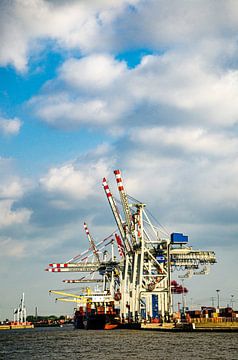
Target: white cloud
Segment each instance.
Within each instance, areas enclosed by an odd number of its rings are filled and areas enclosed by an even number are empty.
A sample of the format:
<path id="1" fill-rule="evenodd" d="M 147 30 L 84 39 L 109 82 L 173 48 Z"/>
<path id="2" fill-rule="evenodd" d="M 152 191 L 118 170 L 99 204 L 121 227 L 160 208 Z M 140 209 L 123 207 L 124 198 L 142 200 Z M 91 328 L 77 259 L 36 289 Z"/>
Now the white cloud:
<path id="1" fill-rule="evenodd" d="M 216 68 L 213 64 L 208 61 L 203 56 L 177 52 L 177 53 L 170 52 L 162 56 L 145 56 L 142 60 L 141 64 L 133 71 L 133 75 L 129 84 L 131 91 L 138 99 L 138 101 L 146 101 L 158 105 L 165 105 L 178 110 L 183 110 L 185 119 L 191 117 L 208 124 L 213 123 L 221 125 L 232 125 L 238 121 L 238 106 L 236 100 L 238 93 L 238 70 Z"/>
<path id="2" fill-rule="evenodd" d="M 17 225 L 22 224 L 27 224 L 33 211 L 25 208 L 15 208 L 16 203 L 29 189 L 29 182 L 17 176 L 14 167 L 14 163 L 12 159 L 0 158 L 0 210 L 1 214 L 0 219 L 0 229 Z"/>
<path id="3" fill-rule="evenodd" d="M 124 64 L 108 56 L 100 55 L 86 57 L 81 60 L 72 59 L 66 62 L 59 71 L 59 78 L 51 82 L 42 90 L 42 94 L 29 102 L 40 119 L 56 127 L 65 128 L 77 128 L 83 126 L 92 126 L 104 125 L 108 131 L 113 131 L 113 127 L 117 128 L 138 126 L 138 115 L 139 109 L 147 107 L 143 114 L 145 122 L 159 123 L 165 121 L 160 113 L 160 107 L 166 107 L 168 113 L 172 111 L 171 119 L 166 115 L 166 123 L 181 122 L 191 125 L 200 123 L 209 127 L 216 125 L 224 127 L 232 126 L 238 122 L 238 105 L 236 100 L 238 95 L 238 70 L 211 68 L 212 64 L 201 56 L 170 52 L 163 55 L 154 55 L 144 56 L 140 64 L 134 69 L 126 69 Z M 95 66 L 99 57 L 102 67 Z"/>
<path id="4" fill-rule="evenodd" d="M 126 70 L 126 66 L 124 62 L 119 62 L 115 61 L 112 57 L 106 54 L 95 54 L 78 60 L 76 59 L 70 59 L 64 63 L 60 70 L 60 79 L 61 79 L 71 86 L 75 86 L 77 88 L 92 92 L 96 91 L 102 91 L 103 89 L 108 87 L 118 79 L 121 79 L 124 74 Z"/>
<path id="5" fill-rule="evenodd" d="M 14 203 L 14 201 L 10 200 L 1 200 L 0 203 L 0 210 L 1 214 L 0 221 L 0 228 L 12 226 L 13 225 L 24 224 L 28 222 L 30 218 L 32 212 L 28 209 L 21 208 L 21 209 L 16 210 L 12 210 L 12 207 Z"/>
<path id="6" fill-rule="evenodd" d="M 154 113 L 159 112 L 161 107 L 165 107 L 184 122 L 201 123 L 211 125 L 233 126 L 238 121 L 238 107 L 237 103 L 238 85 L 237 57 L 238 49 L 235 35 L 238 29 L 237 3 L 232 1 L 221 1 L 218 5 L 214 2 L 201 1 L 195 4 L 184 1 L 149 1 L 150 7 L 143 1 L 117 1 L 112 4 L 109 0 L 95 1 L 65 1 L 57 2 L 16 0 L 2 5 L 2 49 L 0 61 L 3 65 L 13 63 L 20 70 L 25 70 L 28 56 L 38 48 L 44 49 L 44 44 L 39 45 L 38 39 L 53 39 L 62 50 L 77 48 L 84 58 L 67 60 L 59 70 L 58 79 L 53 80 L 44 87 L 40 96 L 34 98 L 31 102 L 39 118 L 55 127 L 67 129 L 105 125 L 110 133 L 118 134 L 125 124 L 133 126 L 137 121 L 137 113 L 141 107 L 148 106 L 146 122 L 155 117 L 150 115 L 150 111 Z M 145 56 L 137 69 L 128 70 L 123 62 L 116 61 L 113 55 L 126 51 L 147 48 L 158 55 Z M 158 122 L 165 120 L 158 115 Z M 18 42 L 12 40 L 15 33 Z M 219 11 L 219 16 L 213 17 Z"/>
<path id="7" fill-rule="evenodd" d="M 124 22 L 123 35 L 128 34 L 126 41 L 138 44 L 145 44 L 157 49 L 162 46 L 166 48 L 176 45 L 193 46 L 197 46 L 201 39 L 231 38 L 235 39 L 238 18 L 237 11 L 238 7 L 236 1 L 229 1 L 209 2 L 202 0 L 196 2 L 192 2 L 184 0 L 180 1 L 172 0 L 150 0 L 148 6 L 148 1 L 139 1 L 136 5 L 136 11 L 130 13 L 130 20 Z"/>
<path id="8" fill-rule="evenodd" d="M 37 51 L 38 44 L 37 41 L 47 39 L 54 39 L 59 46 L 65 49 L 76 48 L 84 52 L 97 48 L 108 47 L 108 42 L 111 44 L 110 34 L 101 30 L 106 26 L 112 23 L 115 17 L 122 12 L 125 6 L 129 3 L 136 3 L 135 0 L 128 1 L 124 0 L 119 0 L 112 2 L 107 0 L 85 1 L 80 2 L 72 0 L 71 1 L 51 2 L 43 0 L 36 0 L 32 1 L 24 0 L 15 0 L 7 2 L 2 2 L 0 10 L 1 18 L 1 47 L 0 64 L 4 66 L 8 64 L 13 64 L 18 70 L 22 71 L 26 70 L 28 58 L 32 51 Z"/>
<path id="9" fill-rule="evenodd" d="M 51 194 L 50 202 L 55 207 L 68 209 L 73 207 L 81 201 L 85 201 L 90 197 L 98 197 L 97 190 L 100 186 L 100 181 L 108 172 L 108 168 L 111 161 L 107 160 L 108 147 L 103 145 L 94 151 L 94 156 L 100 160 L 93 159 L 87 163 L 87 157 L 82 163 L 74 162 L 50 169 L 46 175 L 40 179 L 40 186 L 46 193 Z"/>
<path id="10" fill-rule="evenodd" d="M 9 181 L 11 182 L 5 183 L 0 184 L 0 199 L 15 199 L 21 197 L 23 194 L 23 189 L 22 185 L 19 180 L 20 179 L 14 179 L 14 178 Z"/>
<path id="11" fill-rule="evenodd" d="M 19 133 L 22 123 L 18 118 L 8 119 L 7 119 L 0 117 L 0 135 L 1 133 L 4 135 L 16 135 Z"/>
<path id="12" fill-rule="evenodd" d="M 209 156 L 218 156 L 220 159 L 228 156 L 237 156 L 238 142 L 237 136 L 220 133 L 210 133 L 206 130 L 202 128 L 191 128 L 175 127 L 171 128 L 161 127 L 151 127 L 142 129 L 138 128 L 134 130 L 131 136 L 132 140 L 153 148 L 153 150 L 162 146 L 166 146 L 169 149 L 178 149 L 183 151 L 190 156 L 194 154 Z"/>
<path id="13" fill-rule="evenodd" d="M 237 147 L 237 139 L 213 133 L 207 133 L 198 129 L 186 130 L 182 132 L 178 129 L 151 129 L 137 129 L 131 136 L 132 144 L 126 146 L 124 151 L 120 153 L 123 168 L 127 169 L 126 175 L 129 179 L 127 187 L 129 194 L 148 204 L 153 210 L 154 215 L 159 217 L 162 223 L 181 226 L 196 234 L 199 226 L 201 234 L 204 224 L 220 224 L 232 225 L 238 215 L 238 198 L 236 188 L 236 180 L 238 176 Z M 217 239 L 217 245 L 221 241 Z"/>
<path id="14" fill-rule="evenodd" d="M 22 178 L 16 173 L 15 166 L 15 162 L 13 159 L 0 157 L 0 200 L 16 200 L 22 197 L 24 193 L 30 189 L 30 184 L 29 180 Z"/>
<path id="15" fill-rule="evenodd" d="M 47 123 L 56 127 L 68 129 L 73 128 L 78 128 L 84 125 L 92 124 L 96 126 L 106 124 L 110 122 L 113 115 L 112 110 L 109 104 L 104 100 L 99 98 L 93 99 L 77 99 L 71 100 L 68 95 L 62 94 L 57 95 L 49 97 L 36 98 L 32 103 L 36 109 L 37 115 Z M 42 107 L 38 105 L 41 103 Z"/>
<path id="16" fill-rule="evenodd" d="M 86 57 L 80 60 L 72 59 L 66 62 L 59 70 L 59 78 L 54 81 L 50 81 L 42 90 L 42 94 L 31 99 L 29 104 L 40 119 L 55 127 L 68 129 L 86 126 L 97 127 L 102 125 L 108 127 L 109 132 L 112 129 L 108 125 L 116 126 L 117 121 L 126 116 L 130 111 L 131 101 L 129 96 L 126 100 L 127 91 L 124 89 L 124 85 L 128 78 L 126 66 L 123 62 L 116 61 L 112 56 L 106 55 L 97 55 Z"/>
<path id="17" fill-rule="evenodd" d="M 1 48 L 0 63 L 4 66 L 11 63 L 19 70 L 26 70 L 28 59 L 32 52 L 36 51 L 39 45 L 39 40 L 52 39 L 63 49 L 79 49 L 84 53 L 89 53 L 100 51 L 120 51 L 124 49 L 148 46 L 156 50 L 166 47 L 170 47 L 176 44 L 197 47 L 202 39 L 208 39 L 212 43 L 218 39 L 223 41 L 224 39 L 235 42 L 235 36 L 238 26 L 237 5 L 236 1 L 207 2 L 203 0 L 195 3 L 184 1 L 179 1 L 152 0 L 148 2 L 136 0 L 118 0 L 112 2 L 108 0 L 74 1 L 53 1 L 37 0 L 33 1 L 21 0 L 1 2 Z"/>

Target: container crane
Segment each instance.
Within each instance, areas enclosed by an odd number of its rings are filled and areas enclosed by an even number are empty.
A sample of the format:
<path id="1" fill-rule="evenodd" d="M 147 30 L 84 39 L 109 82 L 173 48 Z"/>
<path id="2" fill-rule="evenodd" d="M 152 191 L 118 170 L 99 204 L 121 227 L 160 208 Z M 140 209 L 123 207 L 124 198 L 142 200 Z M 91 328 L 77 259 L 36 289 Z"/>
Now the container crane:
<path id="1" fill-rule="evenodd" d="M 153 299 L 156 298 L 158 302 L 158 312 L 165 321 L 169 321 L 172 314 L 172 294 L 178 294 L 178 289 L 171 286 L 171 272 L 178 270 L 187 271 L 180 278 L 188 278 L 194 275 L 205 275 L 216 261 L 215 252 L 196 250 L 187 246 L 188 236 L 178 233 L 167 234 L 164 236 L 162 231 L 154 225 L 150 215 L 146 209 L 146 205 L 128 196 L 125 190 L 120 170 L 115 170 L 114 173 L 124 215 L 122 218 L 107 181 L 104 177 L 102 184 L 120 235 L 115 232 L 105 239 L 96 244 L 93 239 L 85 222 L 84 227 L 90 244 L 90 248 L 65 263 L 51 263 L 46 270 L 50 272 L 81 272 L 89 274 L 74 280 L 64 280 L 65 283 L 102 283 L 101 293 L 79 295 L 62 293 L 63 297 L 58 299 L 62 301 L 81 300 L 77 296 L 83 296 L 82 300 L 99 301 L 116 301 L 119 307 L 121 319 L 129 322 L 140 322 L 153 316 Z M 116 258 L 114 254 L 114 244 L 113 235 L 114 233 L 120 258 Z M 102 279 L 89 279 L 90 274 L 101 274 Z M 111 248 L 111 256 L 105 249 L 109 244 Z M 99 257 L 99 252 L 103 252 L 103 258 Z M 95 257 L 93 261 L 89 261 L 91 256 Z"/>

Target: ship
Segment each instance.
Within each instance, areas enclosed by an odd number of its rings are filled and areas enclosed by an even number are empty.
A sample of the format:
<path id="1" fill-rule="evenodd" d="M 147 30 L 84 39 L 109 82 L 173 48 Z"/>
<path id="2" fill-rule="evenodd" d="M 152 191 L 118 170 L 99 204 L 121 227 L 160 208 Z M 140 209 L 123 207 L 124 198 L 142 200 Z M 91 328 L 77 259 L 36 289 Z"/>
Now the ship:
<path id="1" fill-rule="evenodd" d="M 140 329 L 140 322 L 132 322 L 128 321 L 126 322 L 122 320 L 119 314 L 119 309 L 116 309 L 113 301 L 108 303 L 101 303 L 91 302 L 87 303 L 86 307 L 81 306 L 77 309 L 75 309 L 74 318 L 74 325 L 75 329 L 98 330 L 105 330 L 124 329 L 128 328 L 129 329 Z"/>

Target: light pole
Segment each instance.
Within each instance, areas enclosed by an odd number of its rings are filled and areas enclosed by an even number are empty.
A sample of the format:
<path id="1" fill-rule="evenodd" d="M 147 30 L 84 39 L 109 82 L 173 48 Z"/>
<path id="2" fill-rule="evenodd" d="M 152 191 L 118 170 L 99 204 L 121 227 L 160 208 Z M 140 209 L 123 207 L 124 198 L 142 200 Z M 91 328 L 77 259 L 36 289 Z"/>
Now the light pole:
<path id="1" fill-rule="evenodd" d="M 234 299 L 233 301 L 234 295 L 231 295 L 231 300 L 230 301 L 232 310 L 233 308 Z"/>
<path id="2" fill-rule="evenodd" d="M 219 294 L 220 290 L 218 289 L 216 290 L 217 294 L 217 307 L 219 310 L 219 304 L 220 306 L 219 301 Z"/>
<path id="3" fill-rule="evenodd" d="M 185 315 L 185 302 L 184 287 L 184 279 L 182 279 L 182 306 L 183 312 Z"/>

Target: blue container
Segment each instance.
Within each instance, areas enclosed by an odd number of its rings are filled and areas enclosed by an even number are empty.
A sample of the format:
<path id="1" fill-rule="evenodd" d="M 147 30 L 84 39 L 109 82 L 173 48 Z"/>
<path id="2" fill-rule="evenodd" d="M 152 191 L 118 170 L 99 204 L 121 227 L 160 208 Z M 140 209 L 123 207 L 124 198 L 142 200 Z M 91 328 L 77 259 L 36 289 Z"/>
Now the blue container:
<path id="1" fill-rule="evenodd" d="M 172 233 L 171 236 L 171 243 L 174 244 L 184 244 L 188 243 L 188 236 L 184 235 L 181 233 Z"/>
<path id="2" fill-rule="evenodd" d="M 152 294 L 152 316 L 153 318 L 157 318 L 159 314 L 158 313 L 158 295 Z"/>
<path id="3" fill-rule="evenodd" d="M 165 257 L 162 255 L 157 255 L 156 258 L 157 261 L 161 263 L 164 263 L 165 261 Z"/>

